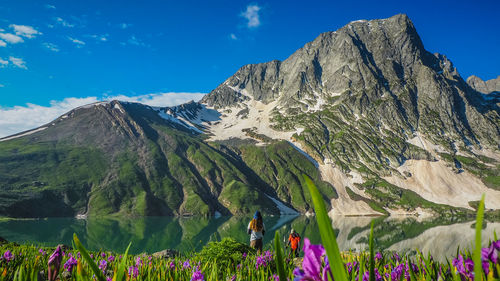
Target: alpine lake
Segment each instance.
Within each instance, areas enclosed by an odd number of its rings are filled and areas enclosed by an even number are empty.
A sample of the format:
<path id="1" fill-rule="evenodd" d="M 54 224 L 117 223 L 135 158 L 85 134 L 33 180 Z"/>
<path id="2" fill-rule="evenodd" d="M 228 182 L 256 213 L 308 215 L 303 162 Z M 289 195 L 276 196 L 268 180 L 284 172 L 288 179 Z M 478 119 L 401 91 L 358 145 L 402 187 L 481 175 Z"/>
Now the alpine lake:
<path id="1" fill-rule="evenodd" d="M 73 233 L 76 233 L 85 246 L 91 250 L 103 250 L 123 253 L 128 245 L 132 241 L 130 252 L 134 254 L 146 253 L 150 254 L 167 249 L 174 249 L 184 253 L 198 251 L 210 241 L 217 241 L 229 237 L 241 242 L 248 243 L 249 237 L 245 231 L 251 217 L 221 217 L 216 218 L 188 217 L 90 218 L 86 219 L 64 218 L 29 219 L 0 219 L 0 236 L 11 242 L 44 246 L 53 246 L 60 244 L 72 245 Z M 358 251 L 367 249 L 371 221 L 374 221 L 374 234 L 375 250 L 380 251 L 384 250 L 412 254 L 417 249 L 424 253 L 431 253 L 436 260 L 455 255 L 458 247 L 471 249 L 475 234 L 474 220 L 443 220 L 432 217 L 424 218 L 404 216 L 402 217 L 337 217 L 332 220 L 340 249 L 344 251 Z M 263 218 L 267 229 L 264 239 L 264 249 L 271 249 L 274 232 L 278 230 L 284 242 L 293 227 L 303 238 L 308 237 L 314 245 L 321 241 L 315 217 L 297 216 L 268 216 Z M 500 235 L 500 222 L 484 221 L 485 226 L 482 232 L 482 241 L 485 246 L 494 236 L 494 232 Z"/>

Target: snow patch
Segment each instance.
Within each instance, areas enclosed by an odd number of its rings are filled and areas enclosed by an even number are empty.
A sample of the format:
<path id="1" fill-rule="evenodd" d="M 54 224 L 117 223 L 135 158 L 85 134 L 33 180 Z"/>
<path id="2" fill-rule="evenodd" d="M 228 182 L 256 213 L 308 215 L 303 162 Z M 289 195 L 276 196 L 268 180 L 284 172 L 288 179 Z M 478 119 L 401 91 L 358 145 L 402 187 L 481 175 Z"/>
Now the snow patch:
<path id="1" fill-rule="evenodd" d="M 363 23 L 368 21 L 366 20 L 363 19 L 359 20 L 352 21 L 348 24 L 357 23 Z"/>
<path id="2" fill-rule="evenodd" d="M 467 202 L 471 201 L 476 201 L 480 200 L 483 193 L 485 194 L 485 207 L 492 209 L 500 209 L 500 191 L 494 190 L 486 187 L 480 179 L 466 171 L 457 174 L 443 161 L 438 161 L 434 162 L 425 160 L 407 160 L 404 164 L 397 169 L 400 173 L 409 172 L 413 176 L 406 178 L 396 176 L 384 177 L 388 182 L 397 186 L 414 191 L 423 198 L 434 203 L 450 205 L 451 206 L 472 209 Z"/>
<path id="3" fill-rule="evenodd" d="M 298 214 L 298 212 L 290 208 L 285 205 L 280 201 L 266 194 L 265 195 L 274 202 L 279 210 L 281 215 L 290 215 L 290 214 L 294 215 Z"/>
<path id="4" fill-rule="evenodd" d="M 203 133 L 202 131 L 197 128 L 193 126 L 191 126 L 180 120 L 162 110 L 159 110 L 158 112 L 159 116 L 166 120 L 180 125 L 195 132 L 199 133 Z"/>
<path id="5" fill-rule="evenodd" d="M 327 104 L 327 102 L 322 96 L 315 92 L 314 91 L 314 95 L 316 98 L 316 103 L 313 107 L 309 107 L 307 112 L 311 111 L 312 112 L 319 111 L 323 105 Z"/>
<path id="6" fill-rule="evenodd" d="M 308 160 L 312 162 L 315 167 L 318 168 L 319 166 L 318 162 L 315 160 L 308 154 L 299 147 L 301 145 L 298 143 L 294 143 L 290 141 L 287 142 L 300 153 L 305 156 Z"/>
<path id="7" fill-rule="evenodd" d="M 119 104 L 120 103 L 115 103 L 113 108 L 118 110 L 122 113 L 126 113 L 125 112 Z"/>
<path id="8" fill-rule="evenodd" d="M 209 141 L 224 140 L 232 138 L 247 139 L 251 138 L 242 130 L 247 129 L 252 129 L 255 133 L 267 136 L 273 139 L 290 140 L 295 131 L 291 131 L 285 132 L 281 131 L 277 131 L 271 128 L 272 123 L 270 119 L 278 101 L 274 101 L 270 103 L 266 104 L 252 98 L 248 101 L 246 101 L 239 106 L 228 107 L 224 109 L 224 114 L 219 117 L 219 122 L 208 125 L 207 131 L 212 134 Z M 242 107 L 248 109 L 248 113 L 244 115 L 238 115 L 242 108 Z"/>
<path id="9" fill-rule="evenodd" d="M 429 152 L 434 156 L 438 156 L 434 153 L 436 152 L 441 153 L 446 153 L 446 151 L 442 146 L 433 144 L 425 138 L 418 132 L 415 132 L 415 137 L 414 137 L 410 139 L 406 140 L 406 142 L 412 144 L 425 150 Z"/>
<path id="10" fill-rule="evenodd" d="M 84 108 L 85 109 L 92 108 L 92 107 L 101 105 L 102 106 L 109 104 L 109 102 L 108 101 L 104 101 L 102 102 L 97 102 L 81 106 L 76 108 L 76 109 L 80 109 Z"/>
<path id="11" fill-rule="evenodd" d="M 30 135 L 35 133 L 46 129 L 48 127 L 41 127 L 36 129 L 35 129 L 27 132 L 12 136 L 0 139 L 0 142 L 9 140 L 14 139 L 25 136 Z"/>

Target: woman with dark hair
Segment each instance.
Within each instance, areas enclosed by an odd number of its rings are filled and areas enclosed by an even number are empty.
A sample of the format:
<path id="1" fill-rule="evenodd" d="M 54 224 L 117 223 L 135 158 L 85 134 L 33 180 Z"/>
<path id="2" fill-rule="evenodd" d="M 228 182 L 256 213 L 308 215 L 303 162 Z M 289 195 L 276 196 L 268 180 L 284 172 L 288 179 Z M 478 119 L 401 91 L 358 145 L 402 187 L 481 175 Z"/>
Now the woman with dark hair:
<path id="1" fill-rule="evenodd" d="M 253 218 L 250 222 L 247 229 L 248 234 L 251 235 L 250 240 L 250 246 L 258 251 L 259 255 L 262 251 L 263 243 L 263 236 L 265 233 L 265 227 L 260 211 L 256 211 Z"/>

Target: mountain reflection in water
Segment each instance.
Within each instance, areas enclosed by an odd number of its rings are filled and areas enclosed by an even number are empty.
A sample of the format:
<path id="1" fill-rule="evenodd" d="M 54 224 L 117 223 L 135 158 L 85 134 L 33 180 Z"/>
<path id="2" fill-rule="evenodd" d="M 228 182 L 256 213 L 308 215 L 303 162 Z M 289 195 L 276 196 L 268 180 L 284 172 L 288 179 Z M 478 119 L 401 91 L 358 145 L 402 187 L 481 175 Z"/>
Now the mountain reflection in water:
<path id="1" fill-rule="evenodd" d="M 32 243 L 38 245 L 52 246 L 62 243 L 71 245 L 72 236 L 74 232 L 90 250 L 107 250 L 123 252 L 130 241 L 132 241 L 131 253 L 136 254 L 145 252 L 151 253 L 165 249 L 176 249 L 182 252 L 197 251 L 209 242 L 231 237 L 242 242 L 248 242 L 249 237 L 246 233 L 246 228 L 251 217 L 230 217 L 208 218 L 195 217 L 183 218 L 161 217 L 143 217 L 139 218 L 90 218 L 86 220 L 79 220 L 71 218 L 52 218 L 36 220 L 8 220 L 0 221 L 0 236 L 10 241 L 21 243 Z M 341 250 L 359 251 L 367 248 L 370 223 L 374 219 L 374 229 L 376 250 L 395 250 L 403 253 L 418 249 L 425 253 L 430 251 L 436 259 L 443 259 L 454 255 L 458 246 L 469 249 L 475 234 L 473 226 L 474 221 L 443 221 L 437 218 L 393 217 L 337 217 L 332 220 L 339 245 Z M 265 217 L 264 221 L 268 231 L 264 239 L 265 247 L 270 248 L 274 231 L 279 231 L 284 240 L 292 227 L 304 237 L 308 237 L 312 243 L 321 243 L 315 217 L 295 216 L 283 216 L 281 217 Z M 500 222 L 487 222 L 483 234 L 483 244 L 493 238 L 493 231 L 500 233 Z"/>

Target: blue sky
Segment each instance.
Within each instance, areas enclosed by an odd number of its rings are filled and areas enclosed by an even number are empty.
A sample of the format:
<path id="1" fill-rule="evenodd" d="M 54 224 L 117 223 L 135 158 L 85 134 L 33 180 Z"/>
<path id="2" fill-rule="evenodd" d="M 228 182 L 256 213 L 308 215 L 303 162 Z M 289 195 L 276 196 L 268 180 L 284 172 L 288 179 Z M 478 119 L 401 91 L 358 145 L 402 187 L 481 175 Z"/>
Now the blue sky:
<path id="1" fill-rule="evenodd" d="M 500 11 L 499 1 L 358 1 L 231 1 L 144 1 L 9 0 L 0 2 L 0 137 L 40 125 L 76 106 L 86 102 L 118 97 L 150 103 L 170 105 L 192 99 L 197 99 L 217 86 L 244 64 L 264 62 L 275 59 L 283 60 L 322 32 L 335 30 L 353 20 L 383 18 L 399 13 L 407 13 L 413 21 L 428 51 L 443 53 L 450 58 L 464 78 L 474 74 L 484 79 L 491 79 L 500 75 L 500 36 L 498 15 Z"/>

